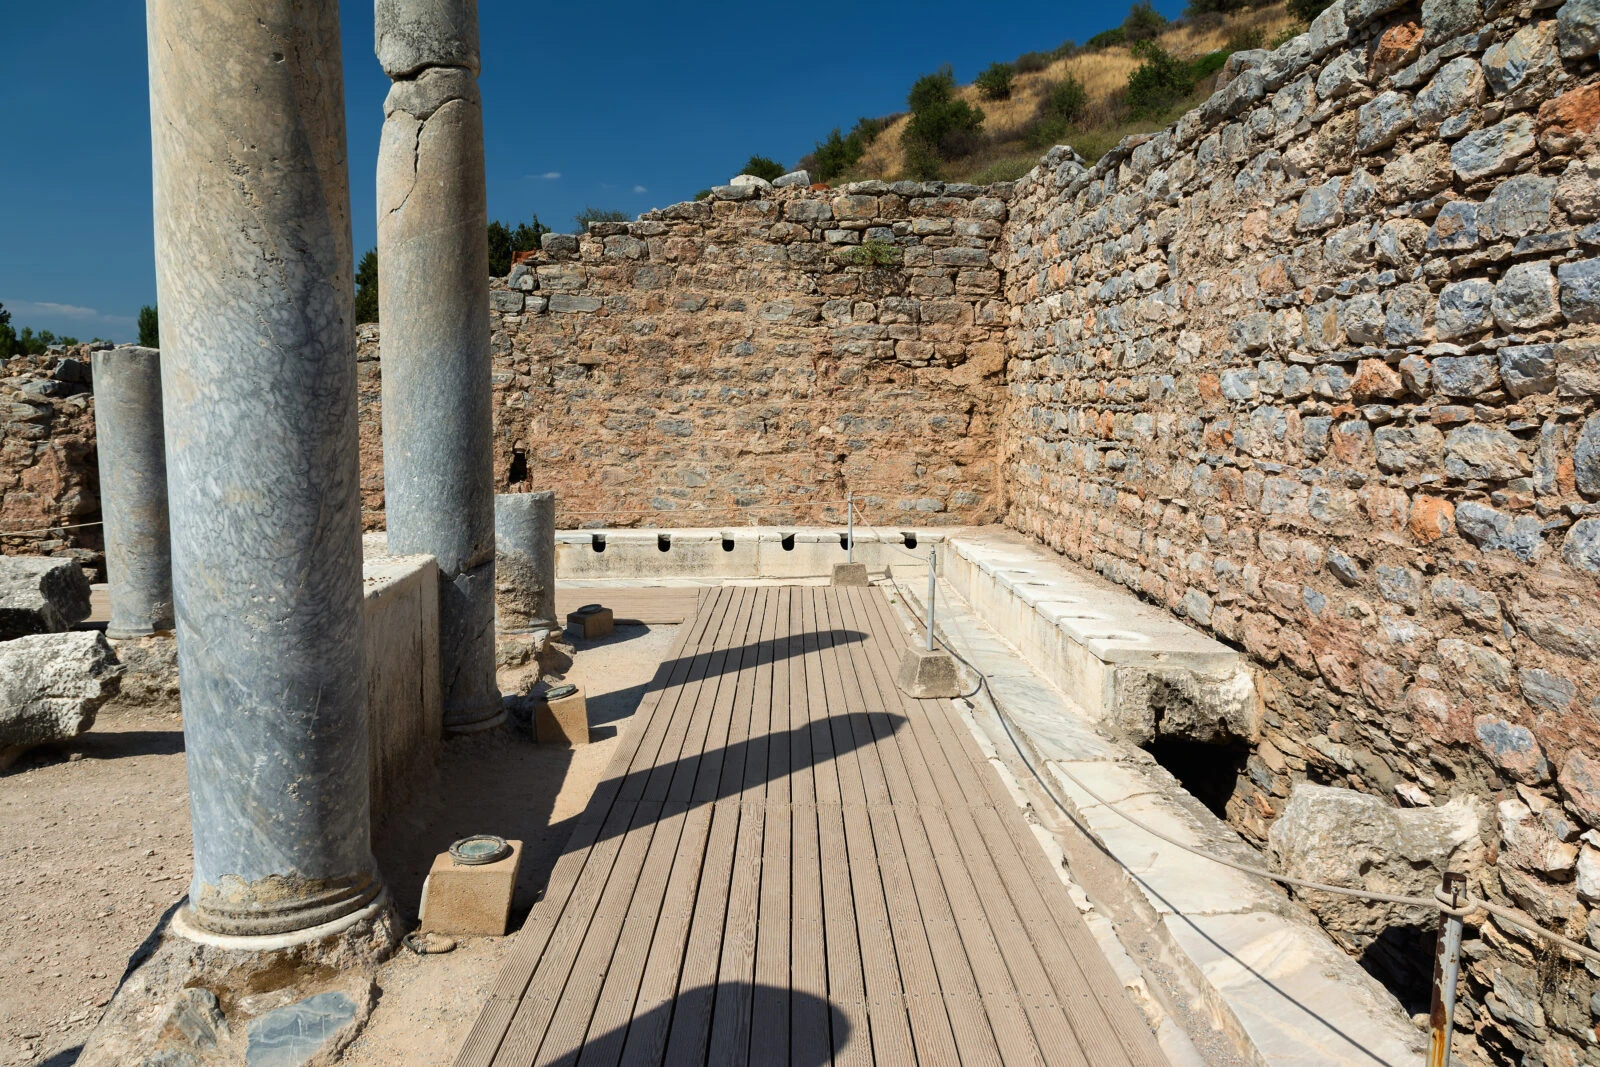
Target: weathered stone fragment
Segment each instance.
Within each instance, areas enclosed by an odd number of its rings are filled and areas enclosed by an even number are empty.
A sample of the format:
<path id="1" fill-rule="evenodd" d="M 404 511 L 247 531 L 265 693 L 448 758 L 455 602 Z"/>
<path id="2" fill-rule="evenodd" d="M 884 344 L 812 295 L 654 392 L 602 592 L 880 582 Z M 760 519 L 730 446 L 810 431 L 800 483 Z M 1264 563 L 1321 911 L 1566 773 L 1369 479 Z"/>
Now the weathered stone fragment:
<path id="1" fill-rule="evenodd" d="M 1477 221 L 1481 234 L 1490 241 L 1519 237 L 1547 229 L 1549 225 L 1552 201 L 1558 179 L 1532 174 L 1522 174 L 1508 179 L 1500 184 L 1477 212 Z"/>
<path id="2" fill-rule="evenodd" d="M 1600 759 L 1593 758 L 1578 750 L 1572 750 L 1564 759 L 1557 780 L 1563 798 L 1568 808 L 1592 828 L 1600 828 Z"/>
<path id="3" fill-rule="evenodd" d="M 1537 741 L 1528 729 L 1491 716 L 1479 716 L 1474 723 L 1475 736 L 1481 749 L 1495 766 L 1514 779 L 1532 785 L 1537 785 L 1549 781 L 1550 767 Z"/>
<path id="4" fill-rule="evenodd" d="M 1562 558 L 1570 565 L 1593 575 L 1600 575 L 1600 519 L 1586 518 L 1575 523 L 1568 531 L 1562 545 Z"/>
<path id="5" fill-rule="evenodd" d="M 1274 869 L 1303 879 L 1400 895 L 1430 896 L 1445 871 L 1472 872 L 1483 863 L 1479 811 L 1466 799 L 1457 799 L 1442 807 L 1406 809 L 1392 807 L 1376 796 L 1303 782 L 1296 785 L 1284 810 L 1269 832 L 1269 847 Z M 1388 927 L 1419 925 L 1433 920 L 1434 909 L 1372 903 L 1317 891 L 1295 890 L 1295 894 L 1316 914 L 1323 926 L 1349 950 L 1361 950 L 1378 939 Z"/>
<path id="6" fill-rule="evenodd" d="M 1414 113 L 1418 124 L 1424 127 L 1434 127 L 1463 110 L 1474 107 L 1481 101 L 1485 90 L 1485 79 L 1478 61 L 1469 56 L 1460 56 L 1448 62 L 1437 71 L 1430 83 L 1418 93 L 1414 102 Z"/>
<path id="7" fill-rule="evenodd" d="M 1459 357 L 1439 357 L 1433 361 L 1432 368 L 1434 386 L 1437 391 L 1453 397 L 1471 397 L 1480 395 L 1498 387 L 1499 381 L 1497 362 L 1494 356 L 1482 355 Z"/>
<path id="8" fill-rule="evenodd" d="M 1510 515 L 1474 501 L 1466 501 L 1457 506 L 1455 517 L 1456 528 L 1462 537 L 1486 551 L 1506 550 L 1523 562 L 1532 562 L 1542 544 L 1542 524 L 1532 515 Z"/>
<path id="9" fill-rule="evenodd" d="M 1483 279 L 1471 279 L 1449 284 L 1439 293 L 1436 317 L 1437 333 L 1441 340 L 1451 339 L 1481 332 L 1493 326 L 1491 307 L 1495 292 L 1495 284 Z M 1440 388 L 1447 392 L 1451 391 L 1440 383 Z"/>
<path id="10" fill-rule="evenodd" d="M 1557 269 L 1557 277 L 1560 288 L 1560 310 L 1569 323 L 1591 323 L 1600 322 L 1600 258 L 1561 263 Z"/>
<path id="11" fill-rule="evenodd" d="M 1409 427 L 1388 426 L 1379 428 L 1374 434 L 1374 441 L 1376 461 L 1381 470 L 1394 473 L 1428 469 L 1438 464 L 1442 449 L 1443 435 L 1436 429 L 1426 424 Z"/>
<path id="12" fill-rule="evenodd" d="M 1450 153 L 1453 167 L 1460 178 L 1470 181 L 1512 169 L 1518 160 L 1535 149 L 1534 122 L 1529 116 L 1519 113 L 1489 127 L 1469 134 L 1454 145 Z"/>
<path id="13" fill-rule="evenodd" d="M 31 634 L 50 633 L 69 629 L 90 614 L 90 584 L 81 567 L 72 559 L 20 556 L 0 556 L 0 641 Z"/>
<path id="14" fill-rule="evenodd" d="M 101 633 L 92 631 L 36 634 L 0 642 L 0 750 L 65 740 L 75 737 L 91 727 L 101 705 L 116 694 L 120 671 L 115 654 Z"/>
<path id="15" fill-rule="evenodd" d="M 1508 331 L 1537 329 L 1561 321 L 1558 284 L 1547 261 L 1519 262 L 1508 268 L 1497 285 L 1491 308 L 1496 324 Z"/>
<path id="16" fill-rule="evenodd" d="M 1547 344 L 1511 346 L 1501 349 L 1498 354 L 1499 375 L 1508 393 L 1517 398 L 1553 390 L 1556 386 L 1556 373 L 1555 346 Z"/>
<path id="17" fill-rule="evenodd" d="M 1600 0 L 1566 0 L 1558 12 L 1556 20 L 1558 28 L 1560 53 L 1565 58 L 1574 59 L 1596 54 L 1600 49 Z"/>

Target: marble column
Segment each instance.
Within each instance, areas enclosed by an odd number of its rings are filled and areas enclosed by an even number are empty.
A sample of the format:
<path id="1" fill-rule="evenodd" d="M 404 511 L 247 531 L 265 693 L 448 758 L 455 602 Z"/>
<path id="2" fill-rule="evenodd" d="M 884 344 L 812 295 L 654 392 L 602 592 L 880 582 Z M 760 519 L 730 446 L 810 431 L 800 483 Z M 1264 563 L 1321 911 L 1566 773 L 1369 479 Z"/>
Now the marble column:
<path id="1" fill-rule="evenodd" d="M 162 375 L 173 579 L 194 851 L 194 876 L 179 926 L 203 935 L 317 937 L 384 906 L 370 835 L 351 238 L 338 0 L 147 0 L 157 280 L 162 319 Z"/>
<path id="2" fill-rule="evenodd" d="M 495 530 L 497 549 L 497 606 L 500 629 L 511 633 L 542 629 L 555 629 L 555 495 L 552 490 L 528 493 L 500 494 L 495 497 Z"/>
<path id="3" fill-rule="evenodd" d="M 159 351 L 135 346 L 124 346 L 92 353 L 95 399 L 95 417 L 101 505 L 110 599 L 110 619 L 106 634 L 113 639 L 137 638 L 174 627 Z"/>
<path id="4" fill-rule="evenodd" d="M 393 554 L 432 554 L 440 569 L 440 649 L 446 731 L 465 732 L 496 726 L 505 716 L 495 676 L 495 561 L 490 339 L 482 114 L 478 86 L 477 0 L 376 0 L 376 54 L 393 83 L 386 100 L 377 176 L 384 473 L 388 547 Z"/>

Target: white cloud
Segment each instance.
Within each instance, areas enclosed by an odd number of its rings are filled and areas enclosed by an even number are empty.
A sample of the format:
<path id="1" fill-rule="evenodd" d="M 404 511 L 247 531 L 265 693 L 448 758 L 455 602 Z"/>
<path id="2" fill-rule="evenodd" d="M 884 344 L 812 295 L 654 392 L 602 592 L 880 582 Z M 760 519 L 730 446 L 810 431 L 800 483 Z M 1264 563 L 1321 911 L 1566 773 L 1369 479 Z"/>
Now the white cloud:
<path id="1" fill-rule="evenodd" d="M 78 319 L 95 319 L 104 317 L 94 308 L 51 302 L 18 301 L 7 305 L 17 314 L 61 316 Z"/>
<path id="2" fill-rule="evenodd" d="M 58 331 L 69 331 L 75 335 L 79 333 L 125 331 L 133 328 L 136 320 L 131 316 L 104 313 L 95 308 L 61 302 L 0 299 L 0 304 L 13 314 L 12 328 L 28 327 Z"/>
<path id="3" fill-rule="evenodd" d="M 558 171 L 550 171 L 538 174 L 527 176 L 536 180 L 544 180 L 551 181 L 558 180 L 562 177 L 562 173 Z"/>
<path id="4" fill-rule="evenodd" d="M 648 189 L 642 185 L 634 185 L 632 191 L 636 194 L 643 194 L 648 192 Z"/>

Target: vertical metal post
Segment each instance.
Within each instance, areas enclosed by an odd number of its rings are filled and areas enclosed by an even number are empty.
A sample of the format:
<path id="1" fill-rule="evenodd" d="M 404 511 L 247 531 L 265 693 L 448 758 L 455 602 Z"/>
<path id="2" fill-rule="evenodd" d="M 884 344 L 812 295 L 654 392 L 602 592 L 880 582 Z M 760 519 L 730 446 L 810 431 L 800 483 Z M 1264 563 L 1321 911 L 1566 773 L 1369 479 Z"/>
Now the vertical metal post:
<path id="1" fill-rule="evenodd" d="M 934 648 L 934 636 L 936 609 L 936 548 L 930 547 L 928 571 L 928 587 L 927 606 L 928 616 L 926 630 L 926 650 L 931 652 Z"/>
<path id="2" fill-rule="evenodd" d="M 1442 913 L 1438 935 L 1430 1015 L 1430 1045 L 1427 1061 L 1428 1067 L 1448 1067 L 1451 1059 L 1451 1043 L 1463 928 L 1463 920 L 1460 916 Z M 1452 872 L 1444 874 L 1442 895 L 1449 899 L 1451 908 L 1460 908 L 1466 880 L 1464 875 Z"/>
<path id="3" fill-rule="evenodd" d="M 853 513 L 853 492 L 847 490 L 847 562 L 853 563 L 854 534 Z"/>

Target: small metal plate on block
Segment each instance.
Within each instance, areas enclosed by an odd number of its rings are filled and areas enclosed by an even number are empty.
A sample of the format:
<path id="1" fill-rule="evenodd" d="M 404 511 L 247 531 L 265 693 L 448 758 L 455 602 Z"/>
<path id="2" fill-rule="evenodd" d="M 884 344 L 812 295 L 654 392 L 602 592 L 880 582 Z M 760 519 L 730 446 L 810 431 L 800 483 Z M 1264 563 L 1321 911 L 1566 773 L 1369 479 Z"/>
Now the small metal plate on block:
<path id="1" fill-rule="evenodd" d="M 456 862 L 464 865 L 475 866 L 497 862 L 511 853 L 511 847 L 505 839 L 494 835 L 474 835 L 454 842 L 449 848 L 449 853 Z"/>
<path id="2" fill-rule="evenodd" d="M 578 687 L 574 684 L 570 683 L 566 683 L 552 688 L 544 694 L 544 699 L 548 701 L 553 700 L 559 700 L 569 696 L 577 692 Z"/>

